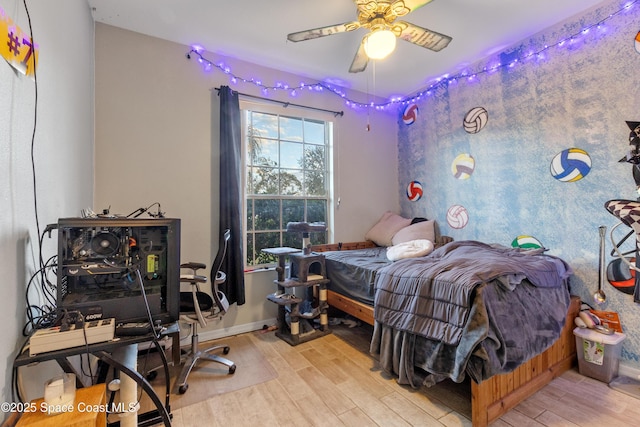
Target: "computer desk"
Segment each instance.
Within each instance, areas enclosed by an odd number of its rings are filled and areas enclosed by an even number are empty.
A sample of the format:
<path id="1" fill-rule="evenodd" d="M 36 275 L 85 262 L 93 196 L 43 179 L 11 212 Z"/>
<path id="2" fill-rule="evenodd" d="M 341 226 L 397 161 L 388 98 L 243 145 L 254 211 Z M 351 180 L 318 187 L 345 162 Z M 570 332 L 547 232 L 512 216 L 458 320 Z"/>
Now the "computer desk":
<path id="1" fill-rule="evenodd" d="M 156 409 L 142 414 L 138 414 L 138 423 L 140 427 L 153 425 L 163 422 L 166 427 L 171 427 L 170 392 L 170 378 L 167 358 L 160 344 L 154 338 L 153 334 L 145 334 L 147 335 L 119 337 L 109 341 L 42 353 L 31 356 L 25 350 L 14 359 L 14 368 L 51 360 L 55 360 L 66 373 L 76 373 L 76 386 L 80 388 L 85 386 L 81 380 L 81 376 L 67 358 L 89 353 L 103 362 L 125 374 L 133 380 L 144 390 L 155 405 Z M 111 353 L 118 348 L 146 342 L 153 342 L 161 357 L 165 375 L 166 394 L 164 404 L 160 399 L 156 392 L 146 379 L 138 372 L 125 365 L 118 360 L 114 359 Z M 179 324 L 176 322 L 168 325 L 161 331 L 160 336 L 168 336 L 172 338 L 172 359 L 174 363 L 180 364 Z"/>

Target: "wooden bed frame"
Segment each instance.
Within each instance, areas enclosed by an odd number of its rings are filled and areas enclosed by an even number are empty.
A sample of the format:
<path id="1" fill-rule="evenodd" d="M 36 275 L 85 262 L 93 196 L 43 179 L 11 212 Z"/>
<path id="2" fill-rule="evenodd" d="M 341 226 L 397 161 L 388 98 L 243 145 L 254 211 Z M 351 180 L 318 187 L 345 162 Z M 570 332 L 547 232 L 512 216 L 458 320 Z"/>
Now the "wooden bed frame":
<path id="1" fill-rule="evenodd" d="M 572 296 L 564 327 L 558 340 L 549 348 L 518 367 L 513 372 L 494 376 L 478 384 L 471 380 L 471 391 L 472 423 L 474 427 L 484 427 L 495 420 L 546 385 L 552 380 L 573 367 L 576 363 L 576 351 L 575 338 L 573 334 L 574 319 L 578 314 L 581 303 L 579 297 Z M 373 326 L 374 322 L 373 307 L 328 290 L 327 300 L 330 307 L 338 309 L 357 318 Z M 376 246 L 372 241 L 360 242 L 331 244 L 312 246 L 311 250 L 316 252 L 363 249 Z M 443 243 L 437 241 L 436 246 Z"/>

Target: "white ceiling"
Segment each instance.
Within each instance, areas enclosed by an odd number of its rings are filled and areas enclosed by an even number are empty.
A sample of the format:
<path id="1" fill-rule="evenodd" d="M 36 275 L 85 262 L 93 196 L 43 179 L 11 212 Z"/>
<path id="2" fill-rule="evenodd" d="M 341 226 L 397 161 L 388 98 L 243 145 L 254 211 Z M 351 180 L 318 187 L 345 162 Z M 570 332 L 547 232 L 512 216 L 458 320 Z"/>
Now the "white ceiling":
<path id="1" fill-rule="evenodd" d="M 607 0 L 434 0 L 404 17 L 406 21 L 450 36 L 454 39 L 445 50 L 436 53 L 399 39 L 396 50 L 386 60 L 371 61 L 364 72 L 355 74 L 347 72 L 360 42 L 367 30 L 363 29 L 296 43 L 287 41 L 288 33 L 356 20 L 357 12 L 352 0 L 88 0 L 95 21 L 183 44 L 186 53 L 191 45 L 199 44 L 209 52 L 300 75 L 308 82 L 326 81 L 366 93 L 385 97 L 410 95 L 427 87 L 433 80 L 446 74 L 456 74 L 480 59 L 499 52 L 513 43 L 602 3 Z M 217 60 L 204 54 L 206 59 Z"/>

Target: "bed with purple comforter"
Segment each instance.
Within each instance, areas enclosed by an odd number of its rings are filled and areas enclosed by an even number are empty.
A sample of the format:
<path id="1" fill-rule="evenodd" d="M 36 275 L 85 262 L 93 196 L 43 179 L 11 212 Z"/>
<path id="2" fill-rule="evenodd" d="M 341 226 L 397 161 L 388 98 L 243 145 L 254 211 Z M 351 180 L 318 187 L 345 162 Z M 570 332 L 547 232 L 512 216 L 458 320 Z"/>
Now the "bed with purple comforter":
<path id="1" fill-rule="evenodd" d="M 385 370 L 398 376 L 398 382 L 416 387 L 434 384 L 447 378 L 460 383 L 467 375 L 478 383 L 496 374 L 508 372 L 550 346 L 560 335 L 569 305 L 569 279 L 572 269 L 560 258 L 544 254 L 542 250 L 524 250 L 472 241 L 455 241 L 439 248 L 427 256 L 390 262 L 383 259 L 384 247 L 357 251 L 325 252 L 330 289 L 353 287 L 359 294 L 373 298 L 375 322 L 370 351 L 379 356 L 381 365 Z"/>

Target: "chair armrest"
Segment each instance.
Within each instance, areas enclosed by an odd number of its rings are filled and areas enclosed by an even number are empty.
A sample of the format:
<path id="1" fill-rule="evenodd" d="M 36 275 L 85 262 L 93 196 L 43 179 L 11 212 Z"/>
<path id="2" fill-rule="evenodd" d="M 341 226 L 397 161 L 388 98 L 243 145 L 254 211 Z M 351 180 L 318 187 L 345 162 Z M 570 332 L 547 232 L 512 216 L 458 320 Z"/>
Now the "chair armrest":
<path id="1" fill-rule="evenodd" d="M 202 269 L 206 268 L 206 264 L 194 262 L 188 262 L 180 265 L 180 268 L 186 268 L 194 270 L 194 274 L 198 269 Z"/>
<path id="2" fill-rule="evenodd" d="M 207 281 L 207 277 L 205 276 L 193 274 L 181 274 L 180 277 L 180 282 L 199 283 L 206 283 Z"/>

